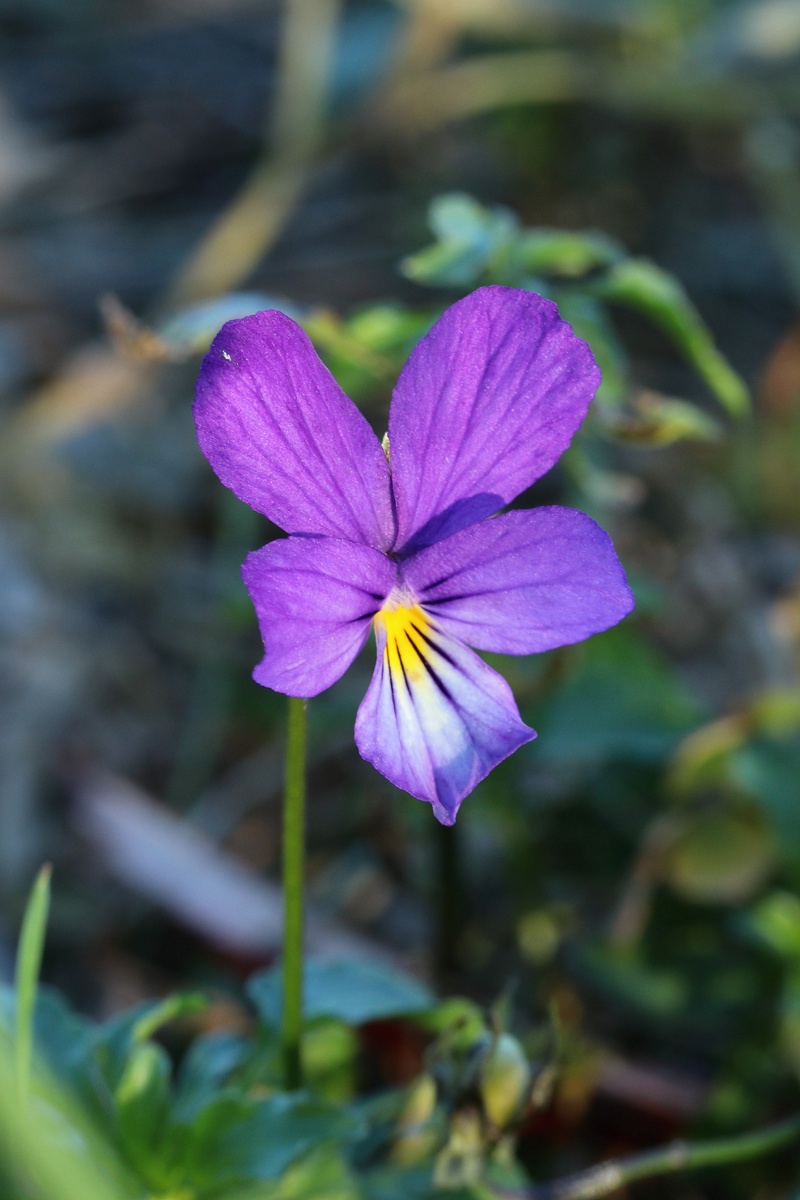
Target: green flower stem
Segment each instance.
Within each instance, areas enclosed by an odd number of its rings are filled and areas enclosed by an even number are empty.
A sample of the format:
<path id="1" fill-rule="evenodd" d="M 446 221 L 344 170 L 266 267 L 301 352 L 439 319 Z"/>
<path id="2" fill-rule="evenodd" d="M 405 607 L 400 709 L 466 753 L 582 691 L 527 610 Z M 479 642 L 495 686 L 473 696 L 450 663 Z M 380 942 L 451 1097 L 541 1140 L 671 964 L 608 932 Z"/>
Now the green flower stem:
<path id="1" fill-rule="evenodd" d="M 526 1194 L 527 1200 L 595 1200 L 618 1190 L 635 1181 L 680 1171 L 733 1164 L 772 1152 L 800 1138 L 800 1113 L 761 1130 L 733 1137 L 695 1143 L 676 1141 L 663 1148 L 604 1163 L 574 1175 L 536 1188 Z"/>
<path id="2" fill-rule="evenodd" d="M 303 925 L 306 748 L 307 742 L 307 704 L 305 700 L 290 697 L 288 701 L 288 725 L 286 753 L 283 828 L 283 893 L 284 903 L 283 1002 L 281 1038 L 284 1084 L 288 1091 L 302 1087 L 301 1046 L 303 1003 Z"/>

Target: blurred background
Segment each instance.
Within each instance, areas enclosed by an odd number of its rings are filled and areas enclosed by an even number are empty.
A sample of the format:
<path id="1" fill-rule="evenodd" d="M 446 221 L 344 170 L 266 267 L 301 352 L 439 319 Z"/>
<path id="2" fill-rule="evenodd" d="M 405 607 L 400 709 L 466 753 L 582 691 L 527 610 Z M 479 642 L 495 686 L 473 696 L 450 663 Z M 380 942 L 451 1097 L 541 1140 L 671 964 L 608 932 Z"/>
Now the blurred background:
<path id="1" fill-rule="evenodd" d="M 0 968 L 8 975 L 23 899 L 40 862 L 54 862 L 55 900 L 44 976 L 96 1016 L 179 986 L 205 986 L 218 998 L 207 1021 L 241 1021 L 240 981 L 279 949 L 280 802 L 284 701 L 250 681 L 261 643 L 238 570 L 245 553 L 276 533 L 220 487 L 196 447 L 190 408 L 201 353 L 224 319 L 274 305 L 301 319 L 329 364 L 382 434 L 393 380 L 410 347 L 444 305 L 489 278 L 549 292 L 595 347 L 607 382 L 597 412 L 564 462 L 519 503 L 573 503 L 610 529 L 638 596 L 635 617 L 586 645 L 501 665 L 538 736 L 467 800 L 455 830 L 439 830 L 428 811 L 360 762 L 351 737 L 355 713 L 373 668 L 369 648 L 343 681 L 311 705 L 309 868 L 311 945 L 392 962 L 487 1004 L 507 990 L 522 1029 L 556 1011 L 568 1062 L 546 1130 L 552 1142 L 581 1129 L 605 1150 L 624 1151 L 696 1125 L 726 1131 L 796 1106 L 800 1055 L 800 327 L 800 3 L 784 0 L 172 0 L 1 0 L 0 18 Z M 386 1078 L 403 1079 L 417 1068 L 420 1048 L 399 1031 L 374 1044 Z"/>

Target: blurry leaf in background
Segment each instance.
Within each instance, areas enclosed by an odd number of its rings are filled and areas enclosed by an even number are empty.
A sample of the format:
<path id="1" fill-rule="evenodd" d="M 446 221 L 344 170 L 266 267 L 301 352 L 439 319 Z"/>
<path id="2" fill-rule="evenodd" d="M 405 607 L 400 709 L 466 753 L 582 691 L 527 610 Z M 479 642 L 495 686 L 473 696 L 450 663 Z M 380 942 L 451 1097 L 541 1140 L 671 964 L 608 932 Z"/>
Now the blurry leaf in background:
<path id="1" fill-rule="evenodd" d="M 302 321 L 304 310 L 302 306 L 285 298 L 257 292 L 231 292 L 210 300 L 188 305 L 171 313 L 158 322 L 154 331 L 171 353 L 179 354 L 204 353 L 219 330 L 227 321 L 244 317 L 263 310 L 272 309 L 282 312 L 296 321 Z"/>
<path id="2" fill-rule="evenodd" d="M 210 1130 L 203 1175 L 208 1182 L 229 1187 L 256 1179 L 270 1180 L 278 1178 L 293 1163 L 322 1143 L 347 1141 L 358 1135 L 361 1129 L 360 1122 L 343 1108 L 297 1093 L 276 1095 L 257 1102 L 243 1102 L 230 1108 L 216 1130 Z"/>
<path id="3" fill-rule="evenodd" d="M 732 761 L 732 777 L 741 787 L 759 800 L 771 821 L 782 852 L 800 862 L 800 736 L 780 740 L 759 736 L 737 751 Z"/>
<path id="4" fill-rule="evenodd" d="M 100 1137 L 74 1100 L 37 1064 L 29 1105 L 20 1105 L 13 1083 L 13 1058 L 9 1040 L 0 1034 L 0 1165 L 6 1175 L 19 1182 L 19 1190 L 7 1200 L 121 1200 L 140 1200 L 141 1188 L 128 1173 L 108 1140 Z"/>
<path id="5" fill-rule="evenodd" d="M 129 1009 L 96 1028 L 94 1038 L 98 1059 L 109 1087 L 116 1092 L 129 1066 L 131 1057 L 169 1022 L 201 1012 L 210 1002 L 203 994 L 193 992 L 173 995 L 160 1002 L 146 1002 Z"/>
<path id="6" fill-rule="evenodd" d="M 738 904 L 749 899 L 762 884 L 775 865 L 775 847 L 766 818 L 757 806 L 727 804 L 713 810 L 684 815 L 679 833 L 673 842 L 667 861 L 667 878 L 674 891 L 689 901 L 702 904 Z"/>
<path id="7" fill-rule="evenodd" d="M 302 1160 L 292 1164 L 278 1181 L 267 1184 L 263 1183 L 233 1190 L 225 1189 L 223 1200 L 364 1200 L 364 1193 L 361 1180 L 356 1181 L 337 1147 L 314 1147 L 302 1156 Z M 395 1200 L 405 1200 L 398 1192 Z"/>
<path id="8" fill-rule="evenodd" d="M 800 897 L 788 891 L 776 890 L 764 897 L 747 916 L 748 924 L 775 952 L 789 960 L 800 964 Z"/>
<path id="9" fill-rule="evenodd" d="M 679 970 L 661 969 L 651 966 L 634 954 L 611 952 L 605 946 L 585 942 L 575 948 L 574 957 L 579 974 L 623 1004 L 663 1020 L 676 1017 L 685 1009 L 690 993 L 689 982 Z"/>
<path id="10" fill-rule="evenodd" d="M 680 283 L 675 277 L 646 259 L 627 259 L 616 264 L 592 282 L 591 289 L 594 294 L 605 300 L 638 310 L 659 326 L 693 366 L 732 417 L 743 417 L 751 409 L 746 385 L 718 350 L 708 329 Z"/>
<path id="11" fill-rule="evenodd" d="M 168 1054 L 163 1047 L 152 1042 L 144 1042 L 133 1046 L 128 1055 L 119 1081 L 114 1091 L 119 1136 L 129 1158 L 145 1176 L 152 1159 L 157 1155 L 158 1143 L 165 1135 L 165 1123 L 168 1112 L 170 1083 L 172 1067 Z"/>
<path id="12" fill-rule="evenodd" d="M 748 736 L 748 723 L 740 714 L 717 719 L 691 732 L 678 746 L 670 766 L 666 781 L 668 789 L 677 797 L 700 793 L 707 788 L 727 784 L 729 779 L 731 755 L 745 744 Z"/>
<path id="13" fill-rule="evenodd" d="M 626 250 L 618 241 L 599 231 L 574 231 L 542 228 L 534 228 L 523 231 L 517 238 L 513 250 L 513 261 L 515 269 L 527 274 L 552 276 L 568 279 L 576 279 L 613 265 L 626 257 Z"/>
<path id="14" fill-rule="evenodd" d="M 706 442 L 718 442 L 722 440 L 723 430 L 719 422 L 691 403 L 643 389 L 632 393 L 626 411 L 609 419 L 608 427 L 620 439 L 652 447 L 666 447 L 684 439 Z"/>
<path id="15" fill-rule="evenodd" d="M 197 1037 L 193 1040 L 180 1065 L 175 1088 L 173 1115 L 178 1123 L 190 1123 L 223 1085 L 229 1076 L 244 1062 L 251 1051 L 250 1043 L 241 1035 L 228 1032 L 219 1032 Z"/>
<path id="16" fill-rule="evenodd" d="M 512 252 L 512 242 L 519 229 L 518 219 L 510 210 L 499 207 L 487 209 L 472 197 L 462 193 L 449 193 L 432 200 L 429 211 L 429 224 L 438 240 L 432 245 L 403 260 L 400 268 L 407 277 L 418 282 L 437 286 L 470 287 L 488 271 L 492 278 L 501 277 Z"/>
<path id="17" fill-rule="evenodd" d="M 731 416 L 741 417 L 749 413 L 749 395 L 743 382 L 719 352 L 708 329 L 677 278 L 647 260 L 628 258 L 622 244 L 603 233 L 542 228 L 522 229 L 513 214 L 502 208 L 486 208 L 468 194 L 452 193 L 437 197 L 429 208 L 429 224 L 439 240 L 401 263 L 401 271 L 421 284 L 465 289 L 484 283 L 509 284 L 550 296 L 558 303 L 561 314 L 592 347 L 604 375 L 598 393 L 598 406 L 608 434 L 654 446 L 666 446 L 683 439 L 714 441 L 722 437 L 722 428 L 713 418 L 685 400 L 634 387 L 628 359 L 605 309 L 608 302 L 639 310 L 659 327 L 701 376 Z M 617 416 L 617 409 L 627 400 L 629 411 Z"/>
<path id="18" fill-rule="evenodd" d="M 648 762 L 660 762 L 670 754 L 684 734 L 696 723 L 702 712 L 673 669 L 632 626 L 626 625 L 597 636 L 575 650 L 572 667 L 561 686 L 555 689 L 533 721 L 539 733 L 538 752 L 545 761 L 593 766 L 619 757 Z"/>
<path id="19" fill-rule="evenodd" d="M 435 998 L 425 986 L 411 977 L 385 967 L 358 960 L 319 961 L 311 958 L 305 962 L 304 985 L 304 1013 L 307 1020 L 323 1017 L 336 1018 L 351 1025 L 425 1012 L 434 1006 Z M 281 968 L 273 968 L 250 978 L 247 989 L 248 995 L 262 1020 L 273 1026 L 279 1025 L 282 1002 Z"/>
<path id="20" fill-rule="evenodd" d="M 796 964 L 789 971 L 781 996 L 780 1011 L 781 1039 L 796 1074 L 800 1077 L 800 965 Z"/>
<path id="21" fill-rule="evenodd" d="M 615 412 L 626 397 L 630 388 L 630 366 L 628 357 L 603 305 L 595 298 L 575 289 L 563 288 L 553 294 L 562 317 L 570 323 L 577 334 L 590 344 L 602 374 L 601 383 L 589 414 L 594 414 L 594 405 Z"/>

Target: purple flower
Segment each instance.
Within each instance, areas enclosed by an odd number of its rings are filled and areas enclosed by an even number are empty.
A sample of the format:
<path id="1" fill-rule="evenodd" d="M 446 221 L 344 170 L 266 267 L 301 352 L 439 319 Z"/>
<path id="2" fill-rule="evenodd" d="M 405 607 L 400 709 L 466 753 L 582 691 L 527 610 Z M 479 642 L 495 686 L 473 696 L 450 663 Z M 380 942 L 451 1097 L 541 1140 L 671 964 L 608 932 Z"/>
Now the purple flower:
<path id="1" fill-rule="evenodd" d="M 353 662 L 374 626 L 378 664 L 356 720 L 355 737 L 360 754 L 399 787 L 432 805 L 439 822 L 452 825 L 462 800 L 499 762 L 537 735 L 522 722 L 508 684 L 474 650 L 527 655 L 573 643 L 616 624 L 634 604 L 609 535 L 579 511 L 555 506 L 492 516 L 551 468 L 570 443 L 600 382 L 600 373 L 589 348 L 559 316 L 554 303 L 522 290 L 494 286 L 480 289 L 450 307 L 413 351 L 397 382 L 390 409 L 388 455 L 367 422 L 320 361 L 304 331 L 285 315 L 271 310 L 225 324 L 202 364 L 194 409 L 200 445 L 224 485 L 291 535 L 249 554 L 242 571 L 258 616 L 266 654 L 253 673 L 257 683 L 289 695 L 309 698 L 331 686 Z"/>

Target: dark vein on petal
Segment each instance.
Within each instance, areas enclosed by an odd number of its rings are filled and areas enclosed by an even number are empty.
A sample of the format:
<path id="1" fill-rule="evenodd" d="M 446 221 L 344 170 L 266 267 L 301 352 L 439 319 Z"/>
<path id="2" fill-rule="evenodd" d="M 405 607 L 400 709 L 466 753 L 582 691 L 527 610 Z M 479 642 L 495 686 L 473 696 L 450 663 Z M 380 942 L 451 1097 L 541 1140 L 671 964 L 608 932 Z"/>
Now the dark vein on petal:
<path id="1" fill-rule="evenodd" d="M 451 666 L 456 670 L 460 670 L 454 658 L 427 634 L 416 626 L 412 621 L 411 626 L 422 639 Z"/>
<path id="2" fill-rule="evenodd" d="M 435 670 L 407 631 L 405 635 L 407 640 L 414 650 L 423 666 L 439 690 L 450 703 L 454 707 L 456 707 L 455 702 L 451 693 L 439 675 Z"/>

